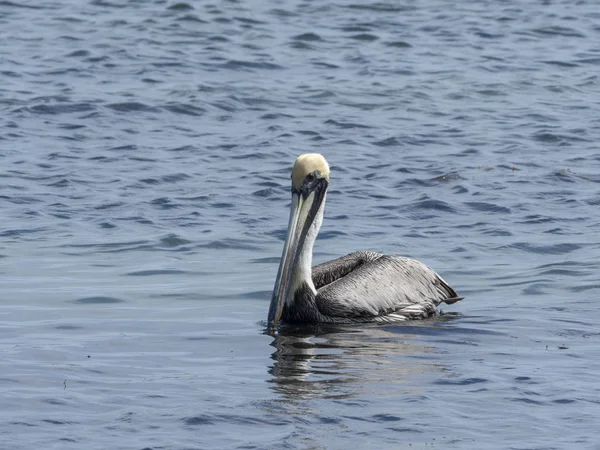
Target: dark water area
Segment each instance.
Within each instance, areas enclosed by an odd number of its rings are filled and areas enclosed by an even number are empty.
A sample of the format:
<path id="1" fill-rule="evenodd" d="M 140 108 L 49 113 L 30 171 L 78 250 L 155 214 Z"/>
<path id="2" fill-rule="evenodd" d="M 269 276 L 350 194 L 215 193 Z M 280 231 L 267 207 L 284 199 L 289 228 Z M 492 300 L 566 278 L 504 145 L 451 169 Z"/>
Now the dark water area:
<path id="1" fill-rule="evenodd" d="M 202 2 L 54 0 L 34 2 L 0 0 L 0 449 L 266 449 L 426 448 L 531 449 L 600 448 L 597 429 L 600 412 L 600 274 L 600 9 L 595 1 L 373 2 L 246 1 Z M 315 246 L 315 264 L 362 248 L 413 257 L 431 265 L 466 298 L 432 320 L 381 326 L 283 327 L 275 338 L 262 333 L 288 220 L 290 169 L 297 154 L 321 152 L 332 165 L 331 181 L 323 228 Z"/>

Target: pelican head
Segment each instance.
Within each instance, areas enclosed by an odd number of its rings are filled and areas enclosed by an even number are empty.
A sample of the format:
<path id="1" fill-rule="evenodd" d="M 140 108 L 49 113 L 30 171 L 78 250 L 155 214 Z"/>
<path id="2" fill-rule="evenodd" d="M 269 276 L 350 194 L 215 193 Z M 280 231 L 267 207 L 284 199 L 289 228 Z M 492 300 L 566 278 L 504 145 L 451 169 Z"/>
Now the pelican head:
<path id="1" fill-rule="evenodd" d="M 311 290 L 316 293 L 311 277 L 312 255 L 312 248 L 322 222 L 326 193 L 329 182 L 330 171 L 328 163 L 321 154 L 303 154 L 297 158 L 294 164 L 291 176 L 292 182 L 292 201 L 287 235 L 271 301 L 268 318 L 268 328 L 273 330 L 281 318 L 285 304 L 290 305 L 294 298 L 294 293 L 302 283 L 306 283 Z"/>

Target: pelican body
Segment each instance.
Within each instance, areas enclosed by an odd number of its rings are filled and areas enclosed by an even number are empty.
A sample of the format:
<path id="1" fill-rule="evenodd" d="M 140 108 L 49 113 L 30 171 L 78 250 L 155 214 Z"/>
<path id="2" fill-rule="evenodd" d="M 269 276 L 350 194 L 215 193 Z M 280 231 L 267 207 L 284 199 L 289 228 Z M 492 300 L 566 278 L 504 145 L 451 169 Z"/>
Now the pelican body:
<path id="1" fill-rule="evenodd" d="M 327 189 L 329 184 L 330 170 L 325 158 L 319 154 L 303 154 L 296 159 L 292 172 L 292 202 L 287 234 L 275 284 L 268 316 L 268 328 L 273 331 L 280 320 L 287 323 L 336 323 L 385 322 L 427 318 L 436 313 L 437 306 L 442 302 L 452 304 L 462 299 L 436 272 L 415 259 L 386 255 L 369 251 L 358 251 L 328 262 L 312 267 L 312 249 L 322 223 Z"/>

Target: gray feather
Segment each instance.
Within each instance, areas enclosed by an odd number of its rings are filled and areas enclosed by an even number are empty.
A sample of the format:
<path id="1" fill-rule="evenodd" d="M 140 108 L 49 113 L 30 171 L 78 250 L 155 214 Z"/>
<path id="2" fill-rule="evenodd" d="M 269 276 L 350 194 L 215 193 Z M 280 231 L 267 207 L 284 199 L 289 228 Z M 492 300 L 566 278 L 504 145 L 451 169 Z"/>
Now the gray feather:
<path id="1" fill-rule="evenodd" d="M 434 271 L 418 261 L 402 257 L 382 255 L 378 253 L 361 251 L 353 253 L 329 262 L 318 265 L 313 268 L 313 282 L 317 290 L 315 305 L 327 321 L 337 322 L 356 321 L 387 321 L 424 318 L 435 314 L 437 305 L 443 302 L 450 304 L 461 299 L 453 289 Z"/>
<path id="2" fill-rule="evenodd" d="M 347 275 L 361 266 L 379 259 L 383 255 L 377 252 L 363 251 L 358 251 L 312 267 L 312 277 L 313 283 L 316 289 L 326 286 Z"/>

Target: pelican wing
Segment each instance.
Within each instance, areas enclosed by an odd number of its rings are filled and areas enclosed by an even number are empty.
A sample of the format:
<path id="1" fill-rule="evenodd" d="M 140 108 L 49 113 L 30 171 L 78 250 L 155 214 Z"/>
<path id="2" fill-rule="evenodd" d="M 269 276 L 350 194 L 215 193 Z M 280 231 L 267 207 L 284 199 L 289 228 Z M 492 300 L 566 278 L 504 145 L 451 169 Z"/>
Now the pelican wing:
<path id="1" fill-rule="evenodd" d="M 365 251 L 357 251 L 336 259 L 317 265 L 312 268 L 312 277 L 313 283 L 316 289 L 326 286 L 341 278 L 346 276 L 360 267 L 368 263 L 375 261 L 384 255 L 375 252 Z"/>
<path id="2" fill-rule="evenodd" d="M 338 268 L 337 274 L 344 273 L 340 276 L 324 275 L 325 267 L 316 266 L 317 280 L 327 281 L 330 277 L 335 280 L 317 287 L 316 305 L 321 313 L 332 318 L 342 318 L 356 320 L 367 320 L 379 317 L 383 320 L 415 319 L 427 317 L 434 314 L 437 305 L 442 302 L 453 303 L 461 299 L 453 289 L 433 270 L 416 260 L 367 252 L 356 252 L 366 254 L 358 264 L 356 254 L 351 254 L 328 263 L 330 269 Z M 352 269 L 351 261 L 355 261 Z"/>

